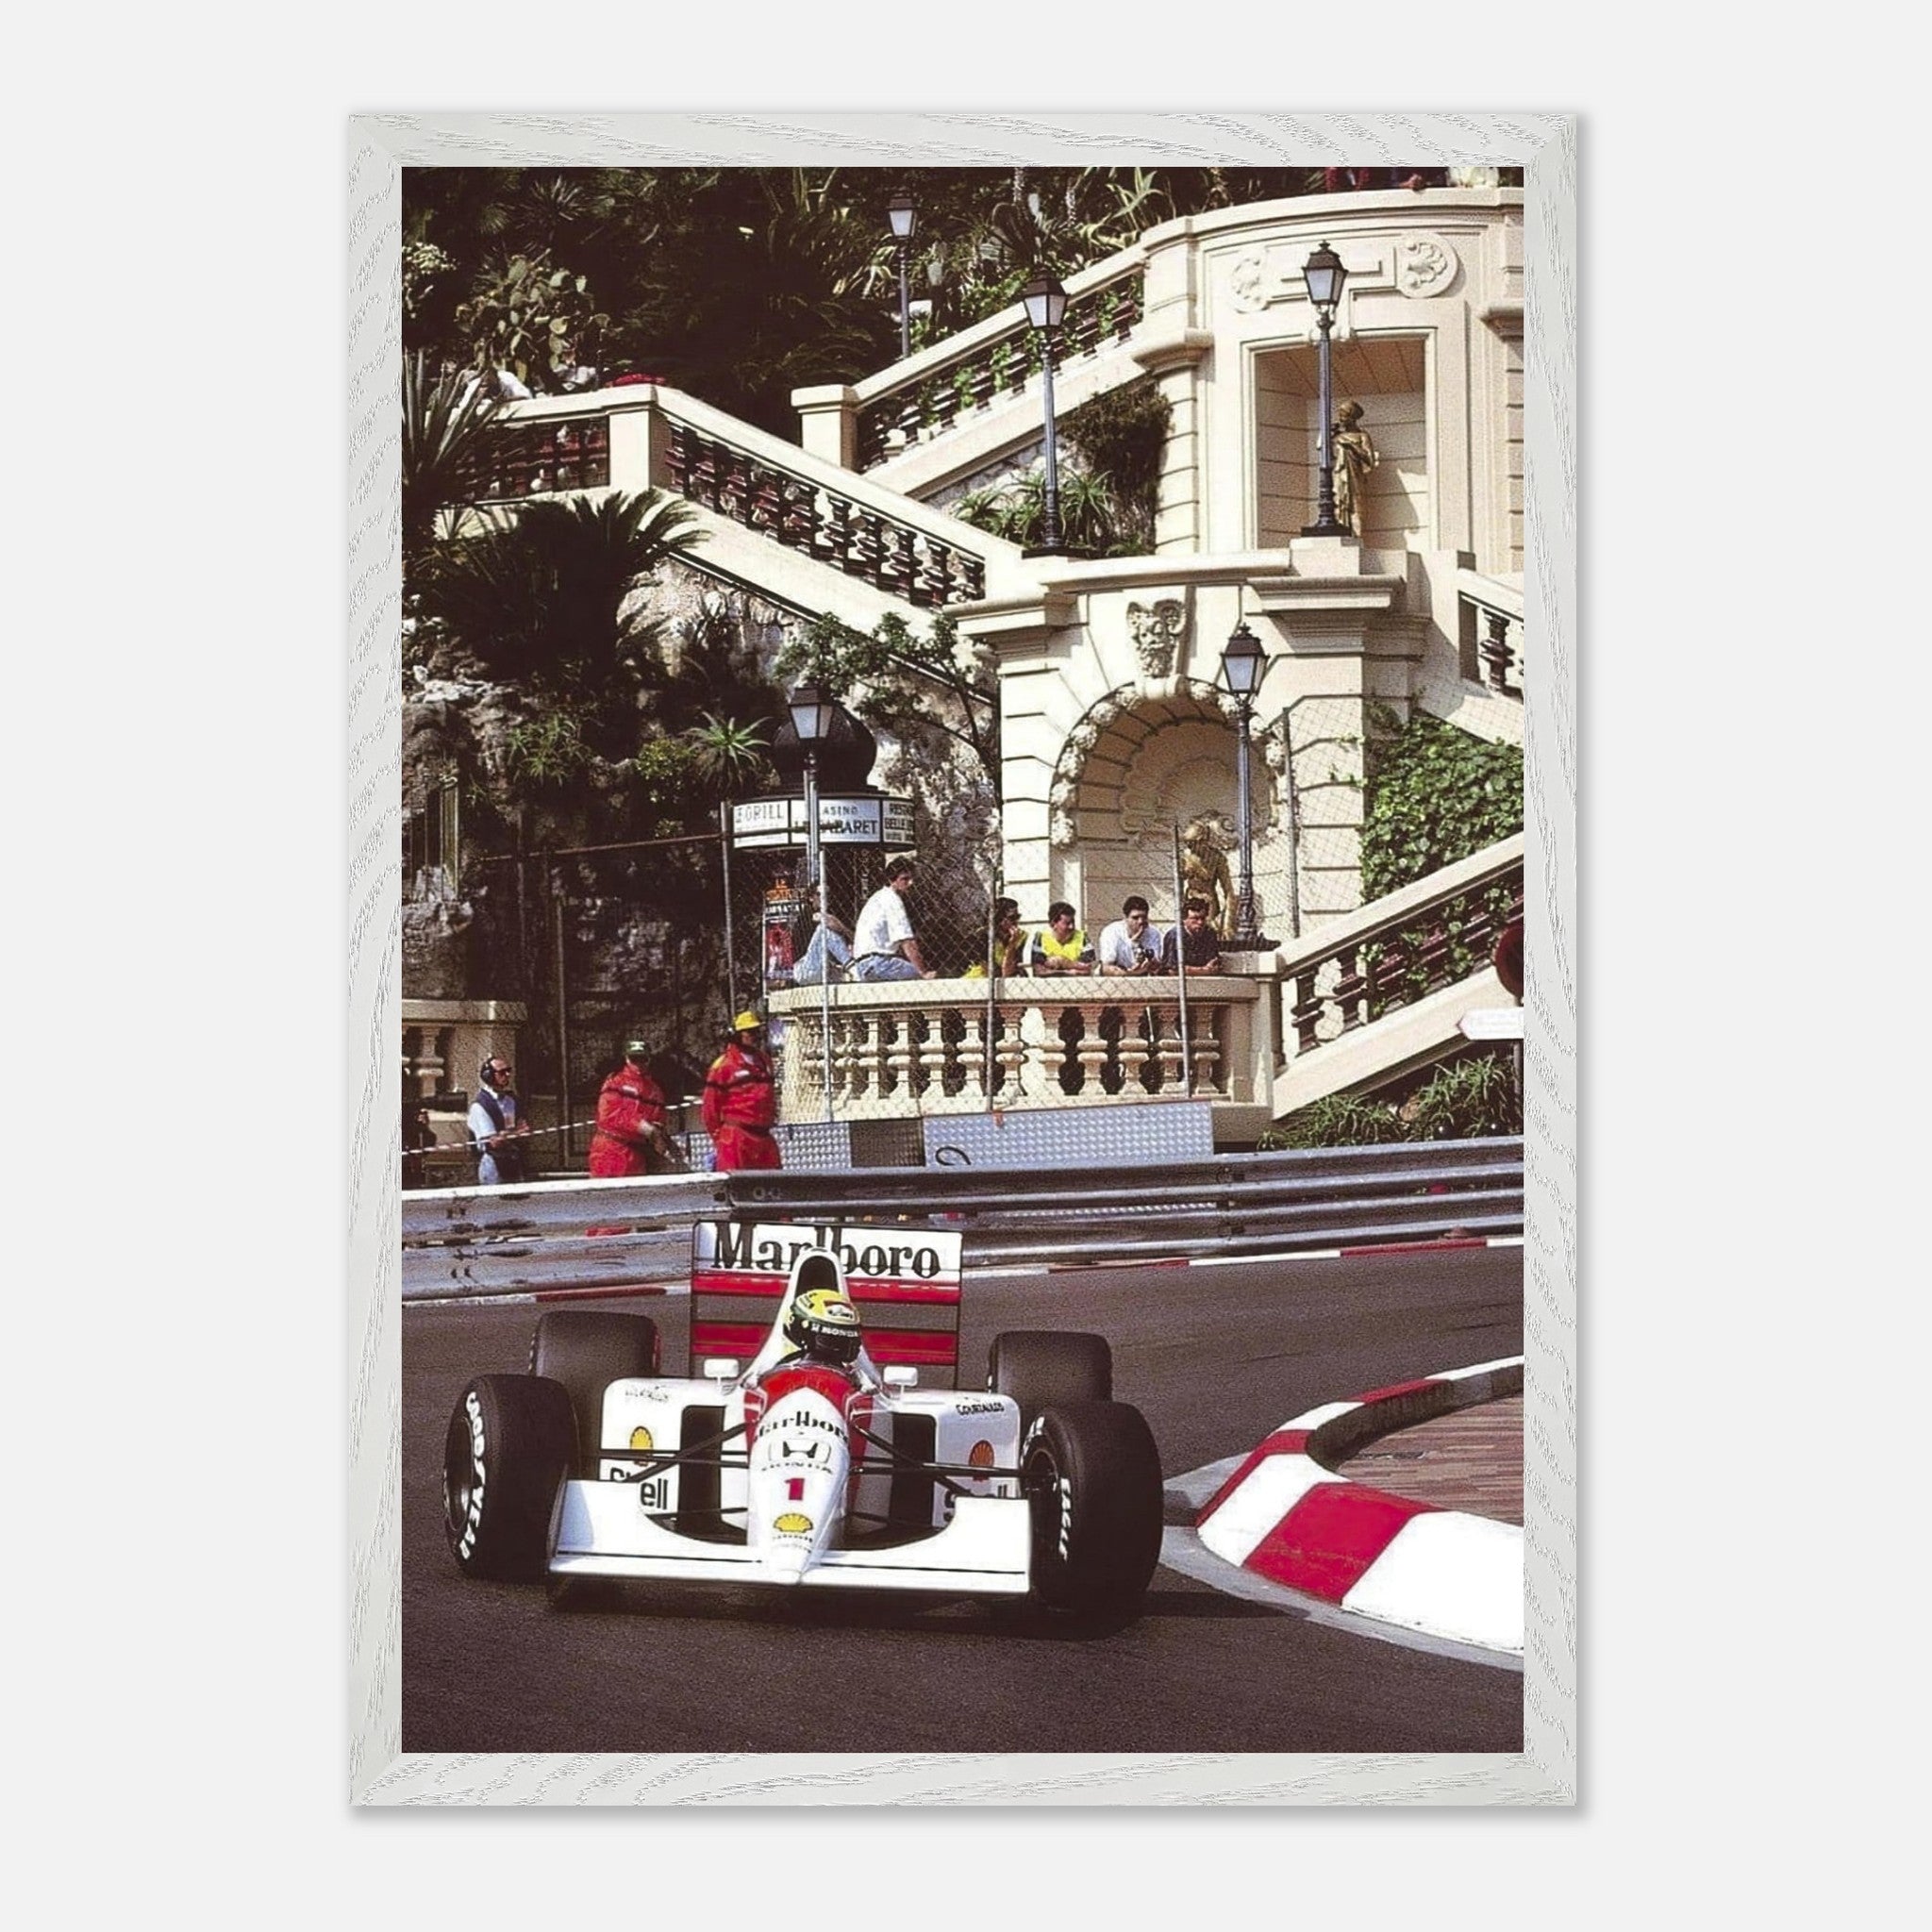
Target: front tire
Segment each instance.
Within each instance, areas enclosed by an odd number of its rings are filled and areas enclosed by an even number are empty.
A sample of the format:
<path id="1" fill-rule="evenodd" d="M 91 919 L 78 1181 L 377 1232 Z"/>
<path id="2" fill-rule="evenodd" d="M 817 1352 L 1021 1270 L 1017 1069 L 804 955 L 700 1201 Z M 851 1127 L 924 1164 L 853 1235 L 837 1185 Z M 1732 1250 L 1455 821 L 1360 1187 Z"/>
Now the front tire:
<path id="1" fill-rule="evenodd" d="M 1022 1487 L 1032 1515 L 1032 1582 L 1036 1599 L 1048 1610 L 1083 1617 L 1125 1619 L 1137 1614 L 1158 1559 L 1162 1535 L 1163 1493 L 1158 1453 L 1145 1420 L 1135 1407 L 1109 1402 L 1070 1402 L 1044 1409 L 1023 1441 Z"/>
<path id="2" fill-rule="evenodd" d="M 1069 1331 L 1006 1331 L 994 1337 L 989 1352 L 988 1390 L 1012 1398 L 1020 1407 L 1023 1432 L 1049 1406 L 1073 1402 L 1109 1402 L 1112 1397 L 1112 1363 L 1109 1344 L 1101 1335 Z"/>
<path id="3" fill-rule="evenodd" d="M 558 1383 L 567 1392 L 575 1418 L 576 1471 L 588 1480 L 598 1474 L 605 1391 L 611 1381 L 658 1375 L 661 1346 L 656 1324 L 645 1316 L 608 1311 L 556 1310 L 540 1316 L 532 1344 L 531 1374 Z"/>
<path id="4" fill-rule="evenodd" d="M 570 1472 L 575 1436 L 570 1399 L 559 1384 L 531 1376 L 486 1375 L 473 1379 L 456 1405 L 446 1434 L 443 1474 L 444 1530 L 453 1557 L 465 1576 L 511 1581 L 535 1581 L 546 1574 L 551 1548 L 551 1529 L 559 1491 Z"/>

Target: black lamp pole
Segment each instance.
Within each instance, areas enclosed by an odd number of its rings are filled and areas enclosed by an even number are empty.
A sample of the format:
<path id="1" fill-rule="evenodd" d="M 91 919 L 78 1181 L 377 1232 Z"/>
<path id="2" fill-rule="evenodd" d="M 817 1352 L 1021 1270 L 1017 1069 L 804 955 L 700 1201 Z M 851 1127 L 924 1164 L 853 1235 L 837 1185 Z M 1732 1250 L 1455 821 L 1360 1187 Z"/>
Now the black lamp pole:
<path id="1" fill-rule="evenodd" d="M 814 680 L 797 687 L 787 699 L 793 727 L 805 755 L 805 794 L 807 816 L 807 855 L 808 887 L 817 890 L 819 921 L 823 931 L 827 911 L 825 889 L 822 878 L 816 760 L 818 746 L 829 737 L 837 706 L 829 692 Z M 823 945 L 821 969 L 820 1030 L 822 1083 L 826 1122 L 833 1120 L 831 1049 L 829 1012 L 830 958 L 828 945 Z"/>
<path id="2" fill-rule="evenodd" d="M 1308 297 L 1316 311 L 1320 331 L 1319 353 L 1319 497 L 1316 522 L 1301 531 L 1306 536 L 1346 536 L 1351 531 L 1337 518 L 1334 492 L 1334 474 L 1331 335 L 1347 273 L 1340 257 L 1325 241 L 1305 264 L 1304 275 Z"/>
<path id="3" fill-rule="evenodd" d="M 1023 553 L 1029 556 L 1063 554 L 1058 508 L 1056 413 L 1054 392 L 1054 336 L 1063 319 L 1067 303 L 1066 291 L 1051 273 L 1042 271 L 1023 290 L 1022 298 L 1029 323 L 1039 332 L 1041 341 L 1044 419 L 1044 502 L 1041 543 Z"/>
<path id="4" fill-rule="evenodd" d="M 1238 702 L 1238 805 L 1241 871 L 1235 930 L 1227 944 L 1235 951 L 1271 950 L 1277 942 L 1257 931 L 1252 868 L 1253 841 L 1250 726 L 1255 694 L 1265 673 L 1262 645 L 1243 619 L 1225 644 L 1221 667 L 1228 690 Z"/>
<path id="5" fill-rule="evenodd" d="M 895 192 L 887 211 L 890 229 L 897 248 L 898 263 L 901 348 L 901 360 L 909 357 L 909 297 L 908 266 L 909 249 L 917 230 L 917 211 L 908 189 L 902 185 Z"/>

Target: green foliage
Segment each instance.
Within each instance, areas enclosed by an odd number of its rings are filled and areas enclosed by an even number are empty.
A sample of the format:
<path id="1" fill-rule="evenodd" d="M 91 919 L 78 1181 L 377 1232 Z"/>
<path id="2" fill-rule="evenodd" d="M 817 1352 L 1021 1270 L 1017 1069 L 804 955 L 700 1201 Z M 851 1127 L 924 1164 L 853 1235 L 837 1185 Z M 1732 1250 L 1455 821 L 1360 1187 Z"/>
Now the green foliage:
<path id="1" fill-rule="evenodd" d="M 691 749 L 692 772 L 706 786 L 722 796 L 757 791 L 775 777 L 767 757 L 769 718 L 761 718 L 746 723 L 707 711 L 701 724 L 689 727 L 682 736 Z"/>
<path id="2" fill-rule="evenodd" d="M 421 352 L 405 357 L 402 399 L 403 417 L 401 496 L 403 553 L 406 572 L 421 562 L 432 549 L 444 524 L 441 508 L 460 496 L 459 477 L 489 434 L 498 405 L 462 372 L 449 372 L 432 379 Z"/>
<path id="3" fill-rule="evenodd" d="M 547 710 L 512 727 L 506 737 L 506 765 L 515 790 L 541 791 L 568 786 L 593 762 L 594 754 L 585 741 L 582 716 L 565 707 Z"/>
<path id="4" fill-rule="evenodd" d="M 506 370 L 539 391 L 561 387 L 561 378 L 582 359 L 589 359 L 609 318 L 597 310 L 586 275 L 552 264 L 546 250 L 530 255 L 515 255 L 488 268 L 477 281 L 474 294 L 455 309 L 455 324 L 468 341 L 470 365 L 480 370 Z"/>
<path id="5" fill-rule="evenodd" d="M 967 493 L 951 508 L 953 515 L 1008 541 L 1026 547 L 1041 541 L 1045 525 L 1045 485 L 1042 472 L 1029 472 L 1000 487 Z M 1058 473 L 1060 533 L 1064 543 L 1074 551 L 1095 557 L 1139 553 L 1121 548 L 1116 506 L 1104 479 L 1063 466 Z"/>
<path id="6" fill-rule="evenodd" d="M 406 246 L 436 249 L 452 269 L 419 252 L 406 276 L 405 346 L 462 362 L 475 354 L 476 335 L 458 323 L 458 310 L 509 325 L 502 269 L 516 260 L 570 265 L 570 293 L 610 316 L 595 361 L 657 374 L 729 412 L 780 434 L 796 433 L 789 391 L 802 384 L 854 380 L 897 358 L 897 259 L 884 208 L 903 179 L 920 211 L 910 287 L 934 307 L 919 339 L 936 339 L 1011 305 L 1036 262 L 1068 276 L 1171 216 L 1300 192 L 1303 169 L 766 169 L 724 167 L 582 170 L 435 168 L 404 171 Z M 543 327 L 519 318 L 541 369 L 554 309 L 537 301 Z"/>
<path id="7" fill-rule="evenodd" d="M 1362 847 L 1364 900 L 1380 897 L 1524 829 L 1523 755 L 1519 747 L 1482 741 L 1421 710 L 1401 725 L 1385 708 L 1372 711 Z"/>
<path id="8" fill-rule="evenodd" d="M 530 503 L 514 515 L 438 548 L 420 572 L 422 610 L 493 676 L 574 703 L 591 736 L 611 723 L 612 704 L 642 689 L 658 629 L 632 602 L 636 588 L 665 558 L 686 551 L 698 538 L 690 506 L 655 491 L 637 494 Z"/>
<path id="9" fill-rule="evenodd" d="M 1294 1111 L 1285 1122 L 1265 1130 L 1257 1144 L 1262 1152 L 1309 1148 L 1382 1144 L 1409 1139 L 1392 1103 L 1363 1096 L 1338 1094 L 1321 1098 Z"/>
<path id="10" fill-rule="evenodd" d="M 1151 380 L 1132 383 L 1091 400 L 1069 414 L 1061 427 L 1080 464 L 1061 463 L 1058 474 L 1061 535 L 1071 549 L 1093 557 L 1139 556 L 1152 552 L 1158 477 L 1171 419 L 1171 407 Z M 1002 485 L 967 493 L 951 506 L 955 516 L 1006 541 L 1028 547 L 1041 541 L 1044 524 L 1044 475 L 1036 470 Z"/>
<path id="11" fill-rule="evenodd" d="M 943 613 L 933 616 L 927 635 L 920 638 L 896 613 L 883 618 L 870 636 L 824 614 L 780 652 L 774 673 L 787 685 L 809 676 L 839 691 L 866 723 L 880 726 L 909 746 L 947 740 L 971 751 L 991 788 L 998 782 L 997 690 L 989 651 L 961 641 L 955 620 Z"/>
<path id="12" fill-rule="evenodd" d="M 1308 1104 L 1264 1132 L 1257 1145 L 1261 1151 L 1464 1140 L 1517 1135 L 1523 1131 L 1523 1101 L 1511 1056 L 1479 1052 L 1440 1065 L 1403 1100 L 1378 1095 L 1335 1094 Z"/>
<path id="13" fill-rule="evenodd" d="M 1172 422 L 1172 407 L 1150 377 L 1095 396 L 1067 415 L 1062 430 L 1089 475 L 1104 487 L 1111 533 L 1109 546 L 1097 554 L 1108 556 L 1149 554 L 1153 548 L 1158 481 Z"/>

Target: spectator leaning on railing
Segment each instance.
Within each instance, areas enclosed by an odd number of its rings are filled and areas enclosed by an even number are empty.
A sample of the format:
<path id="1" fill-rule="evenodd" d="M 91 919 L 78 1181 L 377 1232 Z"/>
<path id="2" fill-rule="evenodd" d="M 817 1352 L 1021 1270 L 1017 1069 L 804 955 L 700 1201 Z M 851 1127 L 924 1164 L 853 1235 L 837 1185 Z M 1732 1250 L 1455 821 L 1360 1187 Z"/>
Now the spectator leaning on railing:
<path id="1" fill-rule="evenodd" d="M 854 977 L 861 982 L 936 977 L 935 972 L 927 969 L 903 897 L 915 879 L 911 856 L 899 856 L 887 860 L 885 884 L 866 901 L 854 926 Z"/>
<path id="2" fill-rule="evenodd" d="M 1163 973 L 1184 972 L 1191 975 L 1218 974 L 1222 969 L 1219 937 L 1208 924 L 1208 902 L 1201 897 L 1191 897 L 1186 901 L 1181 924 L 1167 934 L 1162 949 L 1161 965 Z"/>
<path id="3" fill-rule="evenodd" d="M 1026 949 L 1026 969 L 1035 976 L 1092 974 L 1095 966 L 1095 950 L 1084 930 L 1075 927 L 1075 909 L 1069 902 L 1059 901 L 1050 905 L 1047 926 L 1034 933 Z"/>
<path id="4" fill-rule="evenodd" d="M 1123 917 L 1108 925 L 1101 934 L 1097 951 L 1098 969 L 1106 976 L 1142 975 L 1159 972 L 1162 935 L 1149 924 L 1149 902 L 1138 895 L 1130 895 L 1123 904 Z"/>

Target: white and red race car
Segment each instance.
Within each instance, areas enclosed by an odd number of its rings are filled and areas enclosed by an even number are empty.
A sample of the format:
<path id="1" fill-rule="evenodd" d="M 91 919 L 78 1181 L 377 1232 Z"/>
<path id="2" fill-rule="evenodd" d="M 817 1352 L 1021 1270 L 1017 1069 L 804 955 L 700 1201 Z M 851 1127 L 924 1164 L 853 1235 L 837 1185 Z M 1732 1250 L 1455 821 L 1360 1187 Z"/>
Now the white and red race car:
<path id="1" fill-rule="evenodd" d="M 1046 1609 L 1115 1619 L 1137 1612 L 1159 1556 L 1163 1493 L 1158 1450 L 1140 1411 L 1111 1399 L 1111 1353 L 1099 1335 L 1012 1330 L 993 1339 L 985 1391 L 920 1387 L 921 1375 L 956 1374 L 961 1236 L 931 1230 L 705 1222 L 693 1236 L 691 1378 L 661 1377 L 658 1328 L 648 1317 L 608 1311 L 545 1311 L 537 1326 L 528 1375 L 481 1374 L 466 1386 L 448 1424 L 443 1473 L 445 1531 L 464 1574 L 508 1580 L 661 1579 L 1030 1599 Z"/>

